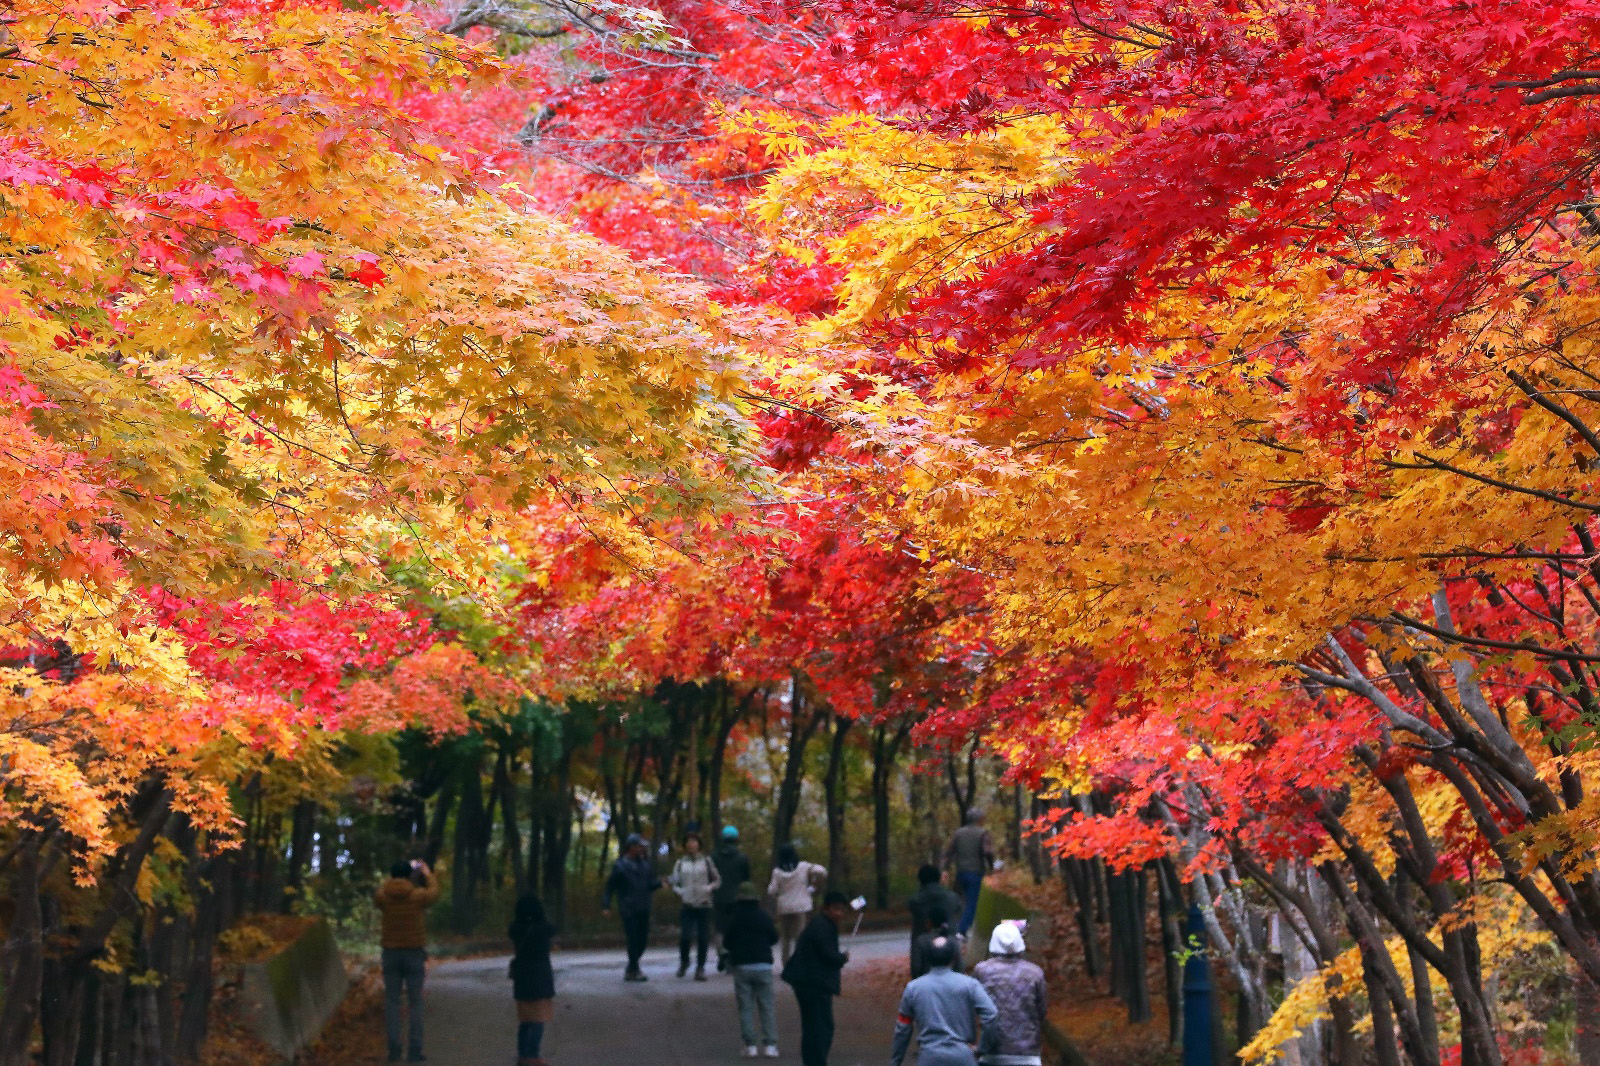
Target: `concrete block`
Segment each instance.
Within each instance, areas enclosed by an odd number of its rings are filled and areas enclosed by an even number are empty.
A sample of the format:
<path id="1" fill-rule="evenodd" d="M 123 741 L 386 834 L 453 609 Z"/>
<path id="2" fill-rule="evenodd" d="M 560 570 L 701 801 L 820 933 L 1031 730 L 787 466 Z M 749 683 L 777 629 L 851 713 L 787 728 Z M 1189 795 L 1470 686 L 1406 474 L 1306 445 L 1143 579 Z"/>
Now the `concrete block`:
<path id="1" fill-rule="evenodd" d="M 260 1039 L 286 1061 L 292 1061 L 296 1054 L 315 1040 L 344 998 L 349 982 L 329 923 L 317 919 L 290 944 L 267 959 L 243 965 L 240 1000 L 247 1022 Z"/>

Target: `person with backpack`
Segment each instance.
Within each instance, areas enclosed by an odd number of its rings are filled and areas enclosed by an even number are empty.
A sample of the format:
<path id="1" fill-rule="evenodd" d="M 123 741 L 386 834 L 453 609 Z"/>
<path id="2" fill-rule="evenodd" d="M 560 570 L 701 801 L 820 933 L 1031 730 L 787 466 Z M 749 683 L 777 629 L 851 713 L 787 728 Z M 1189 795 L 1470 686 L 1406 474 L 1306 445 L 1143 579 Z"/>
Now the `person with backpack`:
<path id="1" fill-rule="evenodd" d="M 760 894 L 755 885 L 748 880 L 737 886 L 732 915 L 728 921 L 723 940 L 733 977 L 745 1057 L 754 1058 L 764 1050 L 765 1057 L 778 1058 L 773 972 L 773 947 L 779 939 L 774 920 L 760 907 Z"/>
<path id="2" fill-rule="evenodd" d="M 841 993 L 841 971 L 850 956 L 839 948 L 839 927 L 847 915 L 848 904 L 843 892 L 829 891 L 824 898 L 822 910 L 811 918 L 796 940 L 793 952 L 782 971 L 782 978 L 794 991 L 801 1018 L 800 1054 L 803 1066 L 826 1066 L 834 1037 L 833 999 Z"/>
<path id="3" fill-rule="evenodd" d="M 706 981 L 705 967 L 709 945 L 714 893 L 721 884 L 718 868 L 711 859 L 701 853 L 701 842 L 698 832 L 689 832 L 684 841 L 685 854 L 678 859 L 669 880 L 670 885 L 680 898 L 680 963 L 677 976 L 683 978 L 689 969 L 691 942 L 697 945 L 695 981 Z"/>
<path id="4" fill-rule="evenodd" d="M 728 954 L 725 947 L 725 937 L 727 925 L 734 913 L 737 894 L 741 885 L 753 880 L 750 860 L 739 846 L 739 829 L 728 824 L 722 828 L 719 841 L 711 857 L 717 868 L 720 884 L 713 894 L 713 919 L 718 972 L 723 972 L 728 966 Z"/>
<path id="5" fill-rule="evenodd" d="M 518 898 L 508 934 L 514 952 L 510 967 L 518 1023 L 517 1042 L 518 1066 L 549 1066 L 540 1053 L 545 1027 L 553 1018 L 554 979 L 551 957 L 551 943 L 554 930 L 537 895 L 529 891 Z"/>

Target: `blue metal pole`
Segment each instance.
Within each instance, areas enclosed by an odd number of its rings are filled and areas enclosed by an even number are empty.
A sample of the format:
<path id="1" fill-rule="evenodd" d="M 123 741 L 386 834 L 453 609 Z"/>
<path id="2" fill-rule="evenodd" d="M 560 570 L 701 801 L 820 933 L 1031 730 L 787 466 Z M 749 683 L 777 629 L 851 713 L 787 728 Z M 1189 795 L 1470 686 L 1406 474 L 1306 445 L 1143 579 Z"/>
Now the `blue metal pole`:
<path id="1" fill-rule="evenodd" d="M 1183 990 L 1184 994 L 1183 1066 L 1213 1066 L 1212 1011 L 1212 986 L 1207 948 L 1208 940 L 1203 918 L 1199 906 L 1191 906 L 1187 920 L 1186 936 L 1188 954 L 1185 965 Z"/>

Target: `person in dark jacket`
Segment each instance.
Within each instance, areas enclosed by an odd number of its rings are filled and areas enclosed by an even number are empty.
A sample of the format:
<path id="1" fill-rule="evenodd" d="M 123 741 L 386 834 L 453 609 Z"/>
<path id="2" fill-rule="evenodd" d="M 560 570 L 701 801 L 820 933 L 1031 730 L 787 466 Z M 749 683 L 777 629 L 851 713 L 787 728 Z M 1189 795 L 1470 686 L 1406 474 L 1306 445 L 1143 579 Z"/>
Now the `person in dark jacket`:
<path id="1" fill-rule="evenodd" d="M 646 844 L 641 836 L 634 834 L 627 837 L 623 856 L 615 862 L 605 885 L 603 901 L 604 914 L 610 916 L 613 898 L 617 903 L 625 938 L 628 961 L 624 979 L 628 981 L 647 981 L 640 967 L 640 960 L 647 946 L 651 912 L 651 895 L 662 885 L 649 860 Z"/>
<path id="2" fill-rule="evenodd" d="M 729 825 L 722 828 L 719 841 L 711 857 L 719 873 L 720 883 L 713 895 L 714 929 L 716 936 L 717 970 L 722 973 L 728 966 L 728 956 L 725 946 L 727 924 L 734 914 L 736 896 L 740 886 L 753 879 L 750 861 L 739 845 L 739 831 L 736 826 Z"/>
<path id="3" fill-rule="evenodd" d="M 756 1057 L 762 1046 L 767 1057 L 778 1058 L 776 1021 L 773 992 L 773 947 L 778 941 L 778 932 L 772 918 L 760 907 L 760 892 L 752 882 L 746 881 L 737 888 L 733 912 L 728 922 L 724 941 L 733 975 L 745 1057 Z"/>
<path id="4" fill-rule="evenodd" d="M 551 1021 L 553 1010 L 554 982 L 551 958 L 551 942 L 553 931 L 539 897 L 531 892 L 523 894 L 516 902 L 513 921 L 508 930 L 514 953 L 510 968 L 518 1022 L 518 1066 L 548 1066 L 547 1060 L 541 1057 L 541 1047 L 545 1026 Z"/>
<path id="5" fill-rule="evenodd" d="M 929 967 L 924 957 L 924 947 L 929 936 L 953 933 L 952 919 L 961 914 L 962 899 L 942 883 L 940 868 L 930 863 L 922 866 L 918 872 L 919 889 L 908 901 L 911 918 L 910 970 L 913 980 L 928 972 Z M 955 969 L 960 972 L 960 959 L 958 954 Z"/>
<path id="6" fill-rule="evenodd" d="M 839 948 L 839 924 L 845 920 L 848 908 L 846 897 L 838 891 L 828 891 L 824 898 L 822 910 L 813 916 L 798 937 L 792 954 L 782 972 L 782 977 L 794 990 L 801 1016 L 801 1058 L 803 1066 L 826 1066 L 834 1035 L 833 998 L 841 993 L 840 972 L 850 956 Z"/>
<path id="7" fill-rule="evenodd" d="M 995 854 L 992 840 L 984 824 L 985 813 L 982 809 L 975 807 L 967 811 L 965 824 L 953 834 L 943 853 L 942 866 L 954 868 L 957 886 L 964 902 L 959 921 L 959 934 L 965 939 L 973 923 L 984 877 L 996 868 Z"/>

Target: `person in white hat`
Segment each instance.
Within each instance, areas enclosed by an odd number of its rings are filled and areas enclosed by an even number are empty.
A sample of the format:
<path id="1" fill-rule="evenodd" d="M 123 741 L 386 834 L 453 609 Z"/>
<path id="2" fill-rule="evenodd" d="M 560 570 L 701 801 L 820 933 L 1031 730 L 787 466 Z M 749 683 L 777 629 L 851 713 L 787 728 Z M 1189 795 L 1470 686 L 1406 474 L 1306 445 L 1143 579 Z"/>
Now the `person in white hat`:
<path id="1" fill-rule="evenodd" d="M 977 965 L 973 974 L 994 1001 L 999 1014 L 994 1026 L 1000 1035 L 998 1045 L 982 1057 L 983 1066 L 1042 1066 L 1042 1045 L 1046 1012 L 1046 994 L 1044 974 L 1041 968 L 1022 957 L 1026 949 L 1022 928 L 1017 922 L 1003 921 L 994 928 L 989 945 L 990 957 Z"/>

